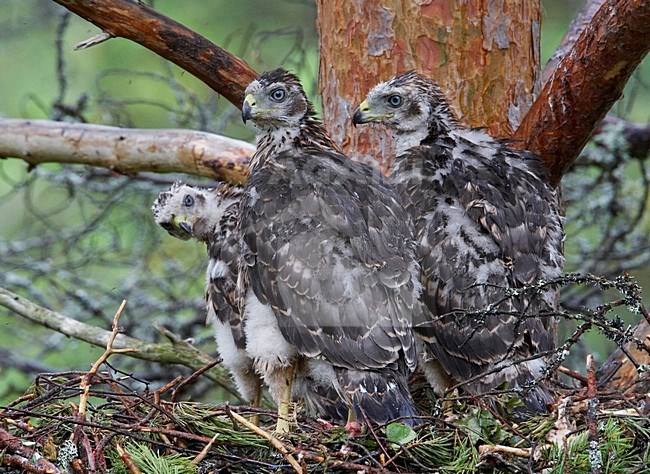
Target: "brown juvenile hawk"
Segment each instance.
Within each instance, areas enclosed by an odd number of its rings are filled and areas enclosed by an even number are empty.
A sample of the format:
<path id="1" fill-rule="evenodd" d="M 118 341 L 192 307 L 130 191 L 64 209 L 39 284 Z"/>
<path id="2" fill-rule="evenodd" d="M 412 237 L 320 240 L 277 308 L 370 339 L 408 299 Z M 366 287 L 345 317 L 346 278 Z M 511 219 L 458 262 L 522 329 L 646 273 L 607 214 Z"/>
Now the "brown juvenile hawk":
<path id="1" fill-rule="evenodd" d="M 241 395 L 254 405 L 259 406 L 261 395 L 261 378 L 255 371 L 253 360 L 249 355 L 245 328 L 246 322 L 243 318 L 236 293 L 236 286 L 241 256 L 238 229 L 239 208 L 243 189 L 223 183 L 211 189 L 193 187 L 177 182 L 168 191 L 160 193 L 152 208 L 156 222 L 173 236 L 183 240 L 193 238 L 207 244 L 209 261 L 206 274 L 206 301 L 208 313 L 208 322 L 213 322 L 217 346 L 225 367 L 229 370 Z M 328 387 L 319 386 L 315 381 L 299 372 L 294 385 L 294 398 L 301 400 L 311 412 L 321 414 L 338 421 L 344 421 L 347 415 L 347 409 L 338 399 L 337 394 Z"/>
<path id="2" fill-rule="evenodd" d="M 240 282 L 250 282 L 251 289 L 246 296 L 247 328 L 265 336 L 255 348 L 248 350 L 273 390 L 282 392 L 282 406 L 287 404 L 294 366 L 306 363 L 314 379 L 335 389 L 358 418 L 382 422 L 401 417 L 411 424 L 416 415 L 405 380 L 416 358 L 411 325 L 420 290 L 410 227 L 398 197 L 380 173 L 347 158 L 333 144 L 295 76 L 281 68 L 264 74 L 247 87 L 242 119 L 252 121 L 258 128 L 257 146 L 241 205 L 240 224 L 245 264 L 240 273 Z"/>
<path id="3" fill-rule="evenodd" d="M 552 398 L 542 383 L 529 390 L 532 381 L 541 376 L 546 365 L 545 358 L 534 358 L 535 354 L 551 351 L 555 346 L 556 320 L 548 315 L 558 308 L 558 294 L 554 288 L 541 287 L 538 293 L 512 297 L 512 290 L 558 277 L 563 269 L 563 229 L 555 192 L 547 183 L 545 170 L 537 156 L 528 151 L 510 148 L 505 141 L 492 138 L 481 130 L 466 128 L 459 124 L 436 83 L 411 71 L 373 88 L 354 114 L 353 123 L 381 122 L 391 129 L 397 153 L 392 170 L 392 178 L 405 206 L 414 219 L 422 273 L 423 298 L 431 313 L 428 321 L 414 329 L 430 343 L 429 348 L 447 372 L 478 395 L 505 382 L 523 390 L 525 404 L 534 411 L 544 410 Z M 513 365 L 512 361 L 533 358 Z M 479 313 L 467 316 L 467 311 Z"/>

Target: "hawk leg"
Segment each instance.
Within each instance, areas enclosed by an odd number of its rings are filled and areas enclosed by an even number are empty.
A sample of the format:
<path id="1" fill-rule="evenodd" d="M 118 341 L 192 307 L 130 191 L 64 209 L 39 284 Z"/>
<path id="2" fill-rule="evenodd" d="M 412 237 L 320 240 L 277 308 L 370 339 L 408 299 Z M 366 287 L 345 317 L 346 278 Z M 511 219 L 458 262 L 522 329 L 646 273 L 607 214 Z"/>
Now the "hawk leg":
<path id="1" fill-rule="evenodd" d="M 283 377 L 283 381 L 282 390 L 278 407 L 278 418 L 275 433 L 282 434 L 290 432 L 289 414 L 291 403 L 291 392 L 294 375 L 294 365 L 290 365 L 284 370 Z"/>
<path id="2" fill-rule="evenodd" d="M 257 408 L 261 408 L 262 388 L 261 381 L 258 382 L 254 389 L 254 393 L 253 397 L 251 401 L 251 406 Z M 260 417 L 259 413 L 256 413 L 251 416 L 250 421 L 258 427 L 260 422 Z"/>

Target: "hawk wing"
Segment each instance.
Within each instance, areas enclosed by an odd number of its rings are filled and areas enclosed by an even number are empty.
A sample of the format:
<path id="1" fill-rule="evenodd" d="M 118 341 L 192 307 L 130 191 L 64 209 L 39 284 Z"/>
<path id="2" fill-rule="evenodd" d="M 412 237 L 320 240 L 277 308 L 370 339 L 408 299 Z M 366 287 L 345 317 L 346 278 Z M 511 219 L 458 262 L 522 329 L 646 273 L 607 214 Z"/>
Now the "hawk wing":
<path id="1" fill-rule="evenodd" d="M 416 220 L 416 239 L 419 244 L 425 303 L 436 318 L 419 324 L 417 330 L 432 343 L 431 348 L 444 367 L 459 380 L 468 380 L 516 356 L 524 357 L 553 347 L 554 325 L 550 318 L 523 317 L 554 307 L 556 294 L 551 290 L 534 297 L 507 298 L 506 287 L 516 288 L 540 279 L 559 275 L 562 264 L 561 249 L 562 229 L 555 198 L 550 188 L 531 172 L 519 152 L 502 147 L 485 157 L 486 151 L 460 137 L 456 141 L 449 138 L 440 139 L 430 146 L 413 148 L 400 158 L 396 175 L 402 177 L 398 189 Z M 533 378 L 525 364 L 516 368 L 521 376 L 503 373 L 486 376 L 477 383 L 481 392 L 514 378 L 524 380 Z M 483 317 L 474 314 L 463 314 L 468 310 L 489 310 L 493 312 Z"/>
<path id="2" fill-rule="evenodd" d="M 242 237 L 250 256 L 249 280 L 259 300 L 273 307 L 282 335 L 305 356 L 325 359 L 336 366 L 351 369 L 381 369 L 395 365 L 404 358 L 411 367 L 415 360 L 414 343 L 409 329 L 418 294 L 413 279 L 417 269 L 409 238 L 409 227 L 396 197 L 378 173 L 335 152 L 314 148 L 306 152 L 294 151 L 282 153 L 250 177 L 241 220 Z M 360 184 L 360 177 L 368 182 Z"/>
<path id="3" fill-rule="evenodd" d="M 239 207 L 239 202 L 230 206 L 224 213 L 219 225 L 219 234 L 214 236 L 213 240 L 209 243 L 208 251 L 209 261 L 207 272 L 206 300 L 208 308 L 208 322 L 216 318 L 222 323 L 230 325 L 233 339 L 236 347 L 241 350 L 246 350 L 246 340 L 244 330 L 244 323 L 237 295 L 237 284 L 239 268 L 240 249 L 239 238 L 236 230 Z"/>

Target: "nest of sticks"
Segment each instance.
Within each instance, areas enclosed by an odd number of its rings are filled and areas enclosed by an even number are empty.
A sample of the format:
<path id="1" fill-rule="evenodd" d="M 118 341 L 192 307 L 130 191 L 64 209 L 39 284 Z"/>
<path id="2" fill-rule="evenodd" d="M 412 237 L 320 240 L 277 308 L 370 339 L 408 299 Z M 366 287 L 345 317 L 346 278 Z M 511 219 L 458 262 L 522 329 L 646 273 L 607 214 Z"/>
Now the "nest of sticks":
<path id="1" fill-rule="evenodd" d="M 420 379 L 413 380 L 414 392 L 423 414 L 423 423 L 413 429 L 399 423 L 382 426 L 367 424 L 363 433 L 354 433 L 297 411 L 292 433 L 280 437 L 273 435 L 276 411 L 242 406 L 214 405 L 176 400 L 178 391 L 193 380 L 179 377 L 158 390 L 133 390 L 134 379 L 111 372 L 67 372 L 39 375 L 27 393 L 0 411 L 0 451 L 2 458 L 1 472 L 56 473 L 140 473 L 285 472 L 543 472 L 556 473 L 575 472 L 647 472 L 650 453 L 650 424 L 646 394 L 629 395 L 599 390 L 591 383 L 580 389 L 563 390 L 554 411 L 546 417 L 516 417 L 520 404 L 517 398 L 506 394 L 501 395 L 497 403 L 461 397 L 436 400 Z M 257 414 L 261 421 L 258 427 L 248 420 Z"/>
<path id="2" fill-rule="evenodd" d="M 562 358 L 591 325 L 620 342 L 626 360 L 635 358 L 621 343 L 632 341 L 648 354 L 647 342 L 634 337 L 631 330 L 604 316 L 615 307 L 633 306 L 650 321 L 636 285 L 628 277 L 619 281 L 623 298 L 581 316 L 582 322 L 557 350 L 557 362 L 546 375 L 558 396 L 552 411 L 543 417 L 527 414 L 517 395 L 503 389 L 477 399 L 457 389 L 445 398 L 436 398 L 421 375 L 413 375 L 410 386 L 423 422 L 412 429 L 396 421 L 385 426 L 366 422 L 361 431 L 334 425 L 306 414 L 295 406 L 292 432 L 278 437 L 272 431 L 276 421 L 276 410 L 224 404 L 197 403 L 181 400 L 179 394 L 219 361 L 214 361 L 187 377 L 179 376 L 157 390 L 150 389 L 148 383 L 115 369 L 107 359 L 134 349 L 113 349 L 123 305 L 114 317 L 113 329 L 104 353 L 87 372 L 64 372 L 39 375 L 25 394 L 0 409 L 0 473 L 110 473 L 114 474 L 165 473 L 350 472 L 428 472 L 451 473 L 495 472 L 568 473 L 641 473 L 650 471 L 650 407 L 648 366 L 636 361 L 633 366 L 634 378 L 623 387 L 609 383 L 605 365 L 596 373 L 592 356 L 588 356 L 584 375 L 561 366 Z"/>

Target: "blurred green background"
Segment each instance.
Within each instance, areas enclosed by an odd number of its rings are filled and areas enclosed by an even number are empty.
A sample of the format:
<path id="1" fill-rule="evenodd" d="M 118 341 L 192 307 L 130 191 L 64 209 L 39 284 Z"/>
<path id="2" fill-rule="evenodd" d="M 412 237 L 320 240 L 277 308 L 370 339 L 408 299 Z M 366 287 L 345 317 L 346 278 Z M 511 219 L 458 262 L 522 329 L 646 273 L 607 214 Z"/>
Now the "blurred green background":
<path id="1" fill-rule="evenodd" d="M 43 166 L 31 174 L 22 160 L 0 161 L 0 284 L 64 314 L 109 329 L 112 316 L 123 298 L 130 299 L 123 320 L 144 318 L 171 326 L 183 337 L 191 337 L 207 352 L 215 352 L 209 329 L 191 323 L 201 314 L 205 249 L 197 243 L 174 241 L 153 225 L 148 206 L 165 186 L 97 174 L 82 167 Z M 80 52 L 71 52 L 74 45 L 98 33 L 98 28 L 71 14 L 62 38 L 63 63 L 57 63 L 57 35 L 65 10 L 52 2 L 39 0 L 1 0 L 0 5 L 0 116 L 6 118 L 73 118 L 77 111 L 87 122 L 146 128 L 196 128 L 253 141 L 253 129 L 242 126 L 238 110 L 190 75 L 129 40 L 115 39 Z M 244 59 L 258 72 L 282 65 L 299 73 L 310 97 L 315 95 L 318 65 L 315 4 L 309 1 L 155 0 L 153 7 Z M 17 397 L 34 379 L 18 366 L 31 361 L 34 374 L 40 369 L 86 370 L 103 351 L 35 326 L 0 307 L 0 406 Z M 612 112 L 628 121 L 647 123 L 650 118 L 650 63 L 645 60 Z M 542 52 L 543 63 L 551 55 L 582 2 L 573 0 L 544 0 L 543 5 Z M 575 237 L 571 220 L 567 221 L 568 270 L 581 268 L 582 262 L 570 256 L 581 246 L 598 244 L 598 231 L 587 229 Z M 593 331 L 584 350 L 594 351 L 602 362 L 614 345 Z M 136 324 L 123 323 L 130 334 L 152 340 L 157 336 Z M 632 181 L 641 177 L 643 170 L 630 165 L 621 173 Z M 643 282 L 650 282 L 648 267 L 643 263 L 632 273 Z M 30 243 L 29 236 L 56 236 L 46 250 L 38 238 Z M 647 215 L 636 232 L 648 235 Z M 150 375 L 140 362 L 129 368 Z M 96 226 L 93 232 L 79 230 L 91 222 Z M 66 84 L 63 88 L 56 68 L 63 72 Z M 630 199 L 638 196 L 632 185 Z M 217 396 L 206 388 L 205 396 Z M 579 367 L 583 356 L 575 356 Z M 155 277 L 164 272 L 168 278 Z"/>

